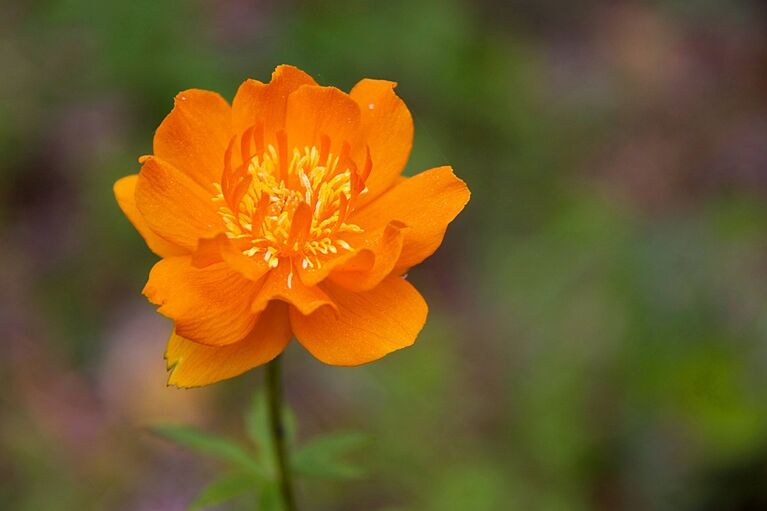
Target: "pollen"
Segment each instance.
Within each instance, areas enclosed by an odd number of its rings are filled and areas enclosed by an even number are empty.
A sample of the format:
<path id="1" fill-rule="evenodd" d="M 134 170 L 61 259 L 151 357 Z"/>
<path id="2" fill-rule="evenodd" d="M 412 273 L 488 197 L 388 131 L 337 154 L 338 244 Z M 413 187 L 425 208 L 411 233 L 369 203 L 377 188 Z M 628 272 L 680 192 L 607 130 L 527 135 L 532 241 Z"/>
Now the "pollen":
<path id="1" fill-rule="evenodd" d="M 321 146 L 295 148 L 289 153 L 283 132 L 278 133 L 276 146 L 271 144 L 259 149 L 261 137 L 255 127 L 242 134 L 240 165 L 233 165 L 235 139 L 230 143 L 221 182 L 212 184 L 217 192 L 213 198 L 225 226 L 227 237 L 236 241 L 246 256 L 263 258 L 270 268 L 276 268 L 282 260 L 289 260 L 305 270 L 321 269 L 324 259 L 354 249 L 347 238 L 349 234 L 363 232 L 359 226 L 346 220 L 353 209 L 356 197 L 365 192 L 364 181 L 370 171 L 369 160 L 361 173 L 349 156 L 349 144 L 343 144 L 340 153 L 336 155 L 329 151 L 330 143 L 328 137 L 323 137 Z M 255 141 L 255 154 L 250 156 L 251 140 Z"/>

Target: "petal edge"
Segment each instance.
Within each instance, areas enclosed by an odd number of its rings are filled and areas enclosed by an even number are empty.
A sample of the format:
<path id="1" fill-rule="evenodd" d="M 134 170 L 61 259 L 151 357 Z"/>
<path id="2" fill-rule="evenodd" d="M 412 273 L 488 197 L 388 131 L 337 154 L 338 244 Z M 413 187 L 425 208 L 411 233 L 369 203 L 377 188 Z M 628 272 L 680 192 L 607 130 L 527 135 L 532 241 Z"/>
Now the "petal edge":
<path id="1" fill-rule="evenodd" d="M 144 240 L 151 251 L 161 257 L 169 257 L 186 254 L 186 250 L 179 246 L 164 239 L 152 231 L 145 219 L 136 206 L 135 197 L 135 191 L 138 180 L 138 174 L 134 174 L 118 179 L 113 186 L 113 192 L 120 208 L 125 215 Z"/>
<path id="2" fill-rule="evenodd" d="M 319 360 L 330 365 L 349 366 L 361 365 L 378 359 L 394 351 L 412 345 L 425 322 L 428 308 L 420 293 L 404 279 L 391 275 L 374 289 L 361 293 L 354 293 L 329 284 L 323 285 L 338 307 L 338 315 L 325 306 L 307 317 L 294 308 L 290 309 L 291 328 L 300 343 Z"/>
<path id="3" fill-rule="evenodd" d="M 242 341 L 224 347 L 215 347 L 199 344 L 178 335 L 174 330 L 168 342 L 165 356 L 169 372 L 168 384 L 181 388 L 199 387 L 237 376 L 255 367 L 270 361 L 282 352 L 289 342 L 291 337 L 286 304 L 275 302 L 266 309 L 253 329 Z"/>
<path id="4" fill-rule="evenodd" d="M 431 169 L 401 181 L 378 198 L 354 214 L 350 221 L 356 223 L 365 229 L 373 229 L 392 220 L 398 220 L 409 226 L 406 231 L 400 258 L 396 265 L 399 268 L 409 267 L 419 263 L 432 254 L 440 245 L 448 225 L 463 209 L 470 199 L 470 193 L 465 183 L 455 176 L 451 167 L 445 166 Z"/>

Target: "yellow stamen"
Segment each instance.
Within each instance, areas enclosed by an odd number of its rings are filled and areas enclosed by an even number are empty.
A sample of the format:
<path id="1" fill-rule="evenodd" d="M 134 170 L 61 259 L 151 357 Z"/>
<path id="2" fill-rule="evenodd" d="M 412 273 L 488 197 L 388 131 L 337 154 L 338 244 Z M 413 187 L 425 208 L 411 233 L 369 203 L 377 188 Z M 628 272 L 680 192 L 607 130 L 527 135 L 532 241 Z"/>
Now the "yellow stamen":
<path id="1" fill-rule="evenodd" d="M 294 150 L 287 171 L 287 179 L 280 178 L 279 150 L 270 144 L 264 154 L 253 156 L 246 164 L 247 173 L 251 178 L 247 189 L 236 205 L 230 205 L 231 197 L 226 197 L 221 183 L 213 183 L 217 194 L 213 197 L 230 239 L 247 239 L 251 245 L 241 252 L 247 256 L 261 256 L 271 269 L 277 267 L 281 258 L 297 257 L 303 269 L 318 269 L 322 267 L 321 256 L 337 253 L 341 250 L 352 251 L 352 245 L 338 236 L 347 233 L 359 233 L 363 230 L 357 225 L 345 222 L 345 212 L 340 211 L 342 202 L 348 203 L 352 198 L 352 169 L 339 167 L 339 157 L 329 153 L 324 161 L 320 161 L 320 151 L 315 147 Z M 304 220 L 293 229 L 296 212 L 303 203 L 310 207 L 311 218 L 304 229 L 307 212 L 302 214 Z"/>

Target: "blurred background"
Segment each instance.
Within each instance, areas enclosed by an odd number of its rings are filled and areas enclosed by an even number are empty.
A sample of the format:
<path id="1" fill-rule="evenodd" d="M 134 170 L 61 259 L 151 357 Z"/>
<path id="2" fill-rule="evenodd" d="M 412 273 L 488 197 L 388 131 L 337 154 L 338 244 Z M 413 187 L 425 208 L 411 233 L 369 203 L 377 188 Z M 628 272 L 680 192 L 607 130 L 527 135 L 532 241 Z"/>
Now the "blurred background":
<path id="1" fill-rule="evenodd" d="M 357 482 L 305 482 L 298 488 L 305 510 L 335 511 L 674 510 L 767 510 L 767 11 L 758 0 L 558 1 L 391 0 L 386 2 L 209 0 L 171 1 L 5 0 L 0 20 L 0 510 L 180 510 L 221 467 L 147 434 L 147 426 L 163 421 L 190 424 L 234 438 L 243 438 L 242 409 L 263 378 L 261 369 L 213 387 L 186 391 L 166 388 L 163 350 L 170 326 L 140 294 L 154 257 L 118 209 L 110 187 L 118 177 L 138 171 L 137 156 L 151 152 L 152 133 L 171 107 L 174 94 L 186 88 L 213 88 L 229 100 L 244 77 L 267 81 L 275 64 L 293 63 L 324 83 L 348 89 L 362 76 L 395 80 L 416 121 L 415 143 L 407 174 L 450 162 L 474 192 L 469 206 L 451 226 L 441 251 L 409 275 L 431 304 L 430 320 L 415 346 L 367 366 L 340 369 L 320 364 L 294 343 L 286 354 L 287 395 L 299 418 L 299 438 L 342 428 L 371 432 L 375 440 L 359 459 L 370 475 Z"/>

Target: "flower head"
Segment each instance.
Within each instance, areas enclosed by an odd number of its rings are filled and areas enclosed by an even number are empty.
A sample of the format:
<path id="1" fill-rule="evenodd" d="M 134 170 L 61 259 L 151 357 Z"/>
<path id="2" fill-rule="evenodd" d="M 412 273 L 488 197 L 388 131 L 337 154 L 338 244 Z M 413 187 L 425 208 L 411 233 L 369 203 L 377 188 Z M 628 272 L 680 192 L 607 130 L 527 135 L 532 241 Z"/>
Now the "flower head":
<path id="1" fill-rule="evenodd" d="M 337 365 L 359 365 L 412 344 L 426 319 L 427 306 L 420 294 L 401 275 L 433 253 L 440 244 L 447 226 L 468 202 L 469 191 L 448 166 L 436 168 L 407 179 L 400 176 L 412 146 L 413 126 L 408 108 L 394 92 L 394 82 L 363 79 L 347 94 L 335 88 L 318 86 L 310 76 L 292 66 L 278 66 L 268 84 L 249 79 L 241 85 L 231 106 L 216 93 L 193 89 L 177 94 L 174 107 L 156 131 L 152 155 L 140 157 L 141 172 L 118 180 L 114 188 L 121 209 L 161 260 L 152 268 L 144 293 L 175 326 L 166 351 L 171 384 L 184 387 L 203 385 L 240 374 L 279 355 L 293 336 L 320 361 Z"/>

